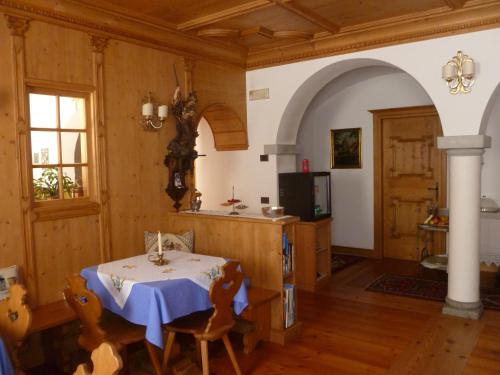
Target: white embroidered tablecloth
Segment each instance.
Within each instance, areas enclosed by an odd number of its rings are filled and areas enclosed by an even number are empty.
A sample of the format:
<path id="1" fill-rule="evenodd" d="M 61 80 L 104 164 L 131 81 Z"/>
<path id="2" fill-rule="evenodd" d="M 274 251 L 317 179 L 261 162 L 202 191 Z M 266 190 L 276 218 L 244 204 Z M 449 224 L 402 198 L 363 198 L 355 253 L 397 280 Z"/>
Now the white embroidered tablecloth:
<path id="1" fill-rule="evenodd" d="M 223 258 L 189 253 L 180 251 L 173 250 L 164 252 L 164 259 L 168 259 L 169 263 L 163 266 L 157 266 L 147 259 L 149 256 L 156 257 L 156 253 L 152 255 L 146 254 L 102 264 L 97 267 L 97 276 L 106 289 L 112 296 L 115 301 L 120 308 L 124 307 L 133 287 L 136 283 L 140 283 L 180 279 L 188 279 L 203 288 L 209 290 L 212 281 L 219 276 L 220 269 L 227 261 Z"/>

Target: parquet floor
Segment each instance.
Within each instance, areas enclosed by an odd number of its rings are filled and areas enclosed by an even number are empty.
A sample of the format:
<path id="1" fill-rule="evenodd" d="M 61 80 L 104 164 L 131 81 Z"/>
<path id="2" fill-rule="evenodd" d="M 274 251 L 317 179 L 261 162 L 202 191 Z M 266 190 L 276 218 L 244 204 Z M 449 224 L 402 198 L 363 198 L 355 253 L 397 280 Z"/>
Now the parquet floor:
<path id="1" fill-rule="evenodd" d="M 479 322 L 441 315 L 442 303 L 370 292 L 364 290 L 375 278 L 385 272 L 413 275 L 417 272 L 416 263 L 400 261 L 364 260 L 334 275 L 328 287 L 317 294 L 299 292 L 299 319 L 304 323 L 301 338 L 284 347 L 267 343 L 258 347 L 255 352 L 248 356 L 238 352 L 238 358 L 244 374 L 312 374 L 316 375 L 339 374 L 393 374 L 438 375 L 453 374 L 487 375 L 500 374 L 500 312 L 486 311 Z M 215 372 L 220 375 L 234 374 L 226 355 L 211 359 Z"/>

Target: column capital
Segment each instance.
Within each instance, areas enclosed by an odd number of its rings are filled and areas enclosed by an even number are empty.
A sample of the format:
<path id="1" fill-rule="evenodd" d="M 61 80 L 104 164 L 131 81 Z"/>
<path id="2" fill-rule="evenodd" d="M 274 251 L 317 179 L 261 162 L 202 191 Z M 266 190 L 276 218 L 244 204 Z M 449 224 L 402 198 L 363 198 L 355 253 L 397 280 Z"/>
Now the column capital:
<path id="1" fill-rule="evenodd" d="M 484 135 L 461 135 L 457 136 L 447 136 L 437 137 L 437 147 L 440 149 L 446 149 L 451 155 L 450 151 L 454 150 L 459 153 L 454 153 L 455 155 L 459 154 L 460 150 L 467 152 L 466 155 L 472 155 L 470 150 L 482 150 L 491 147 L 491 137 Z"/>

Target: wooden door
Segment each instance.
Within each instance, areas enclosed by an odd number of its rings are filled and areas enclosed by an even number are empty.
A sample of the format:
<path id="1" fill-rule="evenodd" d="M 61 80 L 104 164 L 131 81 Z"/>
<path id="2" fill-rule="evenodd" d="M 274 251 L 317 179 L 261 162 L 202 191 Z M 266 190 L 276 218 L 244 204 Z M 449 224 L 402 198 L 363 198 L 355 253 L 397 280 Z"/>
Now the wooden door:
<path id="1" fill-rule="evenodd" d="M 384 257 L 413 260 L 418 259 L 416 245 L 417 223 L 422 223 L 428 215 L 428 208 L 437 203 L 441 207 L 445 207 L 446 197 L 446 154 L 436 148 L 436 137 L 442 135 L 440 120 L 434 107 L 415 107 L 398 109 L 374 111 L 376 140 L 375 153 L 379 176 L 375 181 L 376 196 L 380 198 L 378 217 L 380 222 L 378 224 L 380 250 Z M 445 247 L 445 237 L 435 233 L 435 246 L 441 253 Z"/>

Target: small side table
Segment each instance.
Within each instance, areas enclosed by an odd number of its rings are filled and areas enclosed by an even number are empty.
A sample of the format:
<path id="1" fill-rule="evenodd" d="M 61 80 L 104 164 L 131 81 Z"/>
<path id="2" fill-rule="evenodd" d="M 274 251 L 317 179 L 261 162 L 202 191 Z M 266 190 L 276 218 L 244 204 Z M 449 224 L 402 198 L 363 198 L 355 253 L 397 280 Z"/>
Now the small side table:
<path id="1" fill-rule="evenodd" d="M 445 233 L 449 231 L 449 225 L 417 224 L 417 245 L 416 243 L 417 251 L 417 258 L 420 263 L 425 267 L 432 268 L 442 268 L 443 261 L 441 261 L 434 267 L 428 267 L 429 265 L 422 261 L 426 258 L 432 255 L 429 250 L 429 242 L 432 246 L 432 251 L 434 251 L 434 232 L 440 232 Z M 420 246 L 420 242 L 422 235 L 424 243 L 422 249 Z"/>

